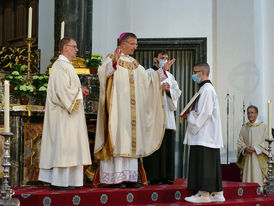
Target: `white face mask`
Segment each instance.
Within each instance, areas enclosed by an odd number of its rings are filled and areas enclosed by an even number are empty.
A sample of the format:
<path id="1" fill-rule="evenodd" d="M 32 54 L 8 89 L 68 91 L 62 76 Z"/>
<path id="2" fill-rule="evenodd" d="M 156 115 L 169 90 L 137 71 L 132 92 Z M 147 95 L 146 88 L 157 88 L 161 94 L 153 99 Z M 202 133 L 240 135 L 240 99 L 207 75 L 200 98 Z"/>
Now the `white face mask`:
<path id="1" fill-rule="evenodd" d="M 167 63 L 167 60 L 159 60 L 159 61 L 158 65 L 160 69 L 161 68 Z"/>

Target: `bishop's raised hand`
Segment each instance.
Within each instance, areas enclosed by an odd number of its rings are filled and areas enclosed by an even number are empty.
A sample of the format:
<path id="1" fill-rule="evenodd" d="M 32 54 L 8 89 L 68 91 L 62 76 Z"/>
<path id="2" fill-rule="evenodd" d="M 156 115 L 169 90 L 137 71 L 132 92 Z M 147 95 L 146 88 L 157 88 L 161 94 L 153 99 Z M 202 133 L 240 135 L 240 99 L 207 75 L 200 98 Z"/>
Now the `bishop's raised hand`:
<path id="1" fill-rule="evenodd" d="M 162 69 L 165 71 L 169 70 L 170 68 L 176 60 L 174 57 L 173 59 L 166 62 Z"/>

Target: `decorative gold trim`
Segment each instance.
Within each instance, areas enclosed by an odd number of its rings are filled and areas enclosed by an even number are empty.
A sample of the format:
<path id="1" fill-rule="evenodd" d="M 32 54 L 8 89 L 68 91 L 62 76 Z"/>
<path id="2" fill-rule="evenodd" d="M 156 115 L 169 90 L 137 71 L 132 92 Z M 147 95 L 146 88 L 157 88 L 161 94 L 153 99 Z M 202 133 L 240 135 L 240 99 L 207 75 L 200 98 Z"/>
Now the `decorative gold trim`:
<path id="1" fill-rule="evenodd" d="M 256 127 L 260 126 L 263 122 L 262 121 L 258 123 L 253 123 L 247 122 L 245 125 L 249 127 Z"/>
<path id="2" fill-rule="evenodd" d="M 75 103 L 73 108 L 72 109 L 71 113 L 74 113 L 78 111 L 80 104 L 81 101 L 80 100 L 76 100 L 76 103 Z"/>
<path id="3" fill-rule="evenodd" d="M 120 59 L 117 61 L 117 65 L 118 65 L 129 70 L 134 70 L 139 66 L 139 62 L 138 64 L 137 60 L 133 60 L 132 62 L 124 61 Z"/>
<path id="4" fill-rule="evenodd" d="M 0 47 L 0 68 L 5 71 L 11 71 L 12 69 L 13 64 L 18 64 L 27 65 L 28 63 L 28 52 L 26 47 L 19 48 L 15 47 L 6 47 L 2 46 L 4 47 Z M 38 66 L 40 59 L 40 54 L 38 49 L 36 49 L 31 51 L 30 56 L 31 63 L 30 67 L 31 69 L 31 73 L 35 73 L 39 72 Z"/>
<path id="5" fill-rule="evenodd" d="M 90 69 L 88 68 L 74 68 L 77 74 L 81 74 L 85 75 L 86 74 L 90 74 Z M 48 68 L 48 72 L 50 75 L 51 68 Z"/>
<path id="6" fill-rule="evenodd" d="M 130 70 L 128 70 L 129 79 L 130 91 L 130 100 L 131 124 L 131 128 L 132 144 L 131 142 L 132 150 L 132 155 L 135 156 L 136 156 L 136 111 L 135 96 L 135 92 L 134 75 L 134 71 Z M 133 103 L 134 101 L 134 105 Z"/>
<path id="7" fill-rule="evenodd" d="M 125 61 L 120 58 L 119 60 L 118 58 L 117 65 L 118 65 L 129 70 L 134 70 L 139 66 L 139 62 L 136 60 L 134 58 L 132 62 Z M 106 58 L 108 57 L 112 59 L 113 59 L 114 55 L 112 54 L 108 54 Z"/>
<path id="8" fill-rule="evenodd" d="M 106 87 L 100 89 L 105 89 L 105 101 L 104 99 L 105 105 L 104 103 L 105 109 L 105 117 L 104 127 L 105 125 L 104 132 L 104 142 L 98 149 L 94 151 L 94 155 L 95 159 L 105 160 L 109 160 L 113 155 L 113 144 L 112 139 L 113 139 L 110 132 L 111 130 L 111 124 L 109 123 L 109 119 L 111 119 L 111 115 L 113 94 L 113 75 L 111 75 L 107 80 L 107 71 L 106 69 L 105 75 L 106 83 Z"/>
<path id="9" fill-rule="evenodd" d="M 74 108 L 77 101 L 76 98 L 78 97 L 80 90 L 80 88 L 78 88 L 78 91 L 73 100 L 71 105 L 70 106 L 68 110 L 70 114 L 72 113 Z M 78 109 L 77 107 L 77 109 L 76 112 Z M 79 108 L 79 105 L 78 106 Z"/>

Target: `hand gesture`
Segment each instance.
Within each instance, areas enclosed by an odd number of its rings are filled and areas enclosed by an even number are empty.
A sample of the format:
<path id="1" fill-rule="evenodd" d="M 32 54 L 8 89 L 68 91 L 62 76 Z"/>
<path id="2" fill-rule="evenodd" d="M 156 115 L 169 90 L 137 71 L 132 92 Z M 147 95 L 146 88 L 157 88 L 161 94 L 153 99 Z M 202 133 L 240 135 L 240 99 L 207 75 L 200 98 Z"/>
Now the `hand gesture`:
<path id="1" fill-rule="evenodd" d="M 119 46 L 115 49 L 114 53 L 113 62 L 116 63 L 120 57 L 122 52 L 120 48 L 120 46 Z"/>
<path id="2" fill-rule="evenodd" d="M 166 62 L 162 69 L 165 71 L 169 70 L 170 68 L 176 60 L 174 57 L 172 60 L 167 61 L 167 64 Z"/>
<path id="3" fill-rule="evenodd" d="M 83 97 L 84 97 L 88 96 L 89 92 L 89 90 L 84 86 L 82 86 L 82 91 Z"/>
<path id="4" fill-rule="evenodd" d="M 163 83 L 161 87 L 162 91 L 170 91 L 170 87 L 169 83 L 165 82 L 167 83 Z"/>
<path id="5" fill-rule="evenodd" d="M 252 146 L 251 146 L 249 146 L 245 148 L 245 152 L 250 154 L 256 151 L 255 150 Z"/>

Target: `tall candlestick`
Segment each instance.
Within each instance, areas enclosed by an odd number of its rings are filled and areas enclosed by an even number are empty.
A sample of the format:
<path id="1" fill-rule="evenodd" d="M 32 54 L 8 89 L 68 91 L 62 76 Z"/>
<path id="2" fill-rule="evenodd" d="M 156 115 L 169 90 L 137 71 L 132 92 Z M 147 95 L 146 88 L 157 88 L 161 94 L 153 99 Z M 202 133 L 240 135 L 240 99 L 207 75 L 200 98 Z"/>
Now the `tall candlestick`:
<path id="1" fill-rule="evenodd" d="M 269 139 L 272 139 L 272 103 L 269 99 L 268 101 L 268 135 Z"/>
<path id="2" fill-rule="evenodd" d="M 31 38 L 32 34 L 32 7 L 29 7 L 28 20 L 28 38 Z"/>
<path id="3" fill-rule="evenodd" d="M 65 22 L 63 21 L 61 22 L 61 26 L 60 39 L 62 40 L 64 38 L 65 26 Z"/>
<path id="4" fill-rule="evenodd" d="M 4 95 L 4 131 L 6 132 L 10 132 L 9 123 L 9 105 L 10 107 L 9 98 L 9 93 L 10 85 L 8 80 L 5 80 L 4 83 L 4 90 L 5 88 Z"/>

